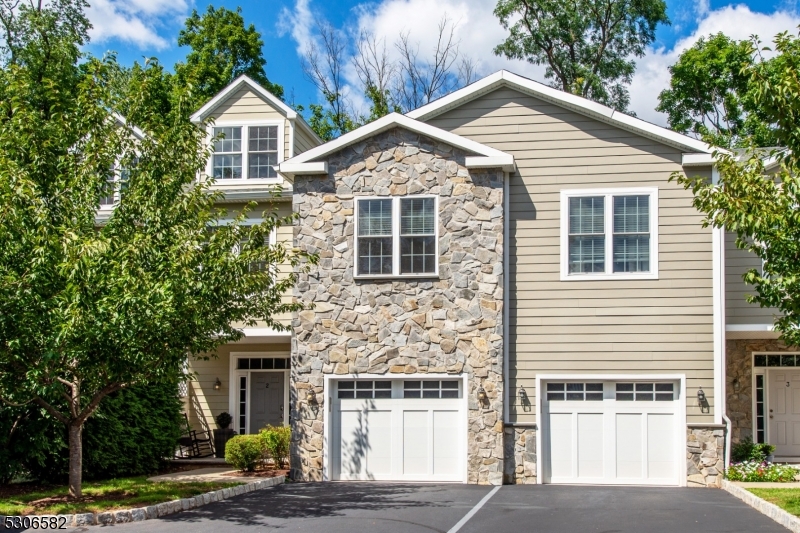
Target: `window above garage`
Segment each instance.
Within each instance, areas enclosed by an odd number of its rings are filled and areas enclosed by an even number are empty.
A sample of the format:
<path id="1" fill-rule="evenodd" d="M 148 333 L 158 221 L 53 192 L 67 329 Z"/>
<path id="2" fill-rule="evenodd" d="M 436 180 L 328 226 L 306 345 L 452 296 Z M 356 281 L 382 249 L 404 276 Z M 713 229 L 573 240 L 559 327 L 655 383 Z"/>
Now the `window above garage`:
<path id="1" fill-rule="evenodd" d="M 438 217 L 437 198 L 430 196 L 414 196 L 410 197 L 380 197 L 358 198 L 355 203 L 356 232 L 355 245 L 355 278 L 411 277 L 432 277 L 438 275 Z"/>
<path id="2" fill-rule="evenodd" d="M 608 189 L 566 190 L 561 192 L 561 280 L 658 279 L 658 188 L 633 188 L 628 189 Z"/>

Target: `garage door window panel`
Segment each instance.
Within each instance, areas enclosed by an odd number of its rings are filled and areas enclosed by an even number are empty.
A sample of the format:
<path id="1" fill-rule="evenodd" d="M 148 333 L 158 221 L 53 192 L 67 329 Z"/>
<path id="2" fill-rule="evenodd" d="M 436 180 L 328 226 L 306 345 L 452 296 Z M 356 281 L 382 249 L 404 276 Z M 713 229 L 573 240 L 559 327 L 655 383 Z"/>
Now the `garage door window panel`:
<path id="1" fill-rule="evenodd" d="M 445 398 L 459 398 L 459 380 L 454 380 L 432 381 L 428 380 L 422 381 L 410 380 L 403 383 L 403 397 L 409 399 L 424 398 L 422 399 Z"/>

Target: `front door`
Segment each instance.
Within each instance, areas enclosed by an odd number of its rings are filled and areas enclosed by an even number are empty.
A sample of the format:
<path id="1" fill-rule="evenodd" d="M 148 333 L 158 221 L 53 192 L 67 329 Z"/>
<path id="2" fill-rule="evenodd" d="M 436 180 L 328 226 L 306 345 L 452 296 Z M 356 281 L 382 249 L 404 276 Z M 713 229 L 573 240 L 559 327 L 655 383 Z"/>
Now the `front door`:
<path id="1" fill-rule="evenodd" d="M 249 429 L 251 433 L 256 433 L 267 425 L 280 426 L 284 424 L 284 386 L 285 372 L 251 372 L 250 411 Z"/>
<path id="2" fill-rule="evenodd" d="M 782 457 L 800 457 L 800 368 L 769 369 L 769 443 L 776 446 L 775 455 Z"/>

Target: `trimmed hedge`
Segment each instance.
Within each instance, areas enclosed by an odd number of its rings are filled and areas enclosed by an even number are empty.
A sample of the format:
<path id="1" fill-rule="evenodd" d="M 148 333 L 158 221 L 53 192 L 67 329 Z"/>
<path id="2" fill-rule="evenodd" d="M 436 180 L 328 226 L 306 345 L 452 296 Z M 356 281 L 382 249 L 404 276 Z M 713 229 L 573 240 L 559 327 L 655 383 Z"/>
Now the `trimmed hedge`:
<path id="1" fill-rule="evenodd" d="M 183 423 L 182 402 L 177 393 L 177 382 L 133 387 L 114 393 L 103 399 L 97 411 L 87 420 L 83 430 L 83 476 L 87 480 L 140 475 L 155 472 L 164 465 L 165 460 L 173 456 Z M 68 478 L 68 440 L 66 428 L 37 408 L 31 408 L 21 433 L 13 440 L 11 449 L 0 452 L 0 462 L 6 463 L 0 469 L 0 480 L 10 472 L 17 476 L 23 472 L 41 481 L 63 484 Z M 0 413 L 0 429 L 5 430 L 14 414 L 2 409 Z"/>
<path id="2" fill-rule="evenodd" d="M 262 440 L 264 449 L 275 462 L 277 468 L 283 469 L 288 462 L 288 458 L 291 439 L 291 426 L 271 426 L 269 425 L 260 431 L 259 435 Z"/>

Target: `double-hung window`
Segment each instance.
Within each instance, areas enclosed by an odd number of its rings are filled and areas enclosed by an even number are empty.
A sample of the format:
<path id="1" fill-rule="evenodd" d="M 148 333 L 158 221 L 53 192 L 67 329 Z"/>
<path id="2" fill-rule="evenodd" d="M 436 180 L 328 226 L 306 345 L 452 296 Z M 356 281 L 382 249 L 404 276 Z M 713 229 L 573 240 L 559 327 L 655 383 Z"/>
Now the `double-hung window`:
<path id="1" fill-rule="evenodd" d="M 561 192 L 561 280 L 612 279 L 658 279 L 658 190 L 654 188 L 637 188 L 633 189 L 567 190 Z"/>
<path id="2" fill-rule="evenodd" d="M 377 198 L 356 198 L 356 234 L 355 238 L 356 258 L 355 272 L 357 277 L 416 276 L 434 276 L 438 274 L 437 201 L 435 197 L 415 197 Z"/>
<path id="3" fill-rule="evenodd" d="M 280 140 L 281 132 L 279 125 L 254 125 L 252 126 L 221 126 L 212 128 L 214 154 L 213 152 L 210 173 L 216 180 L 243 179 L 277 179 L 277 167 L 281 160 L 280 154 L 281 144 Z"/>

